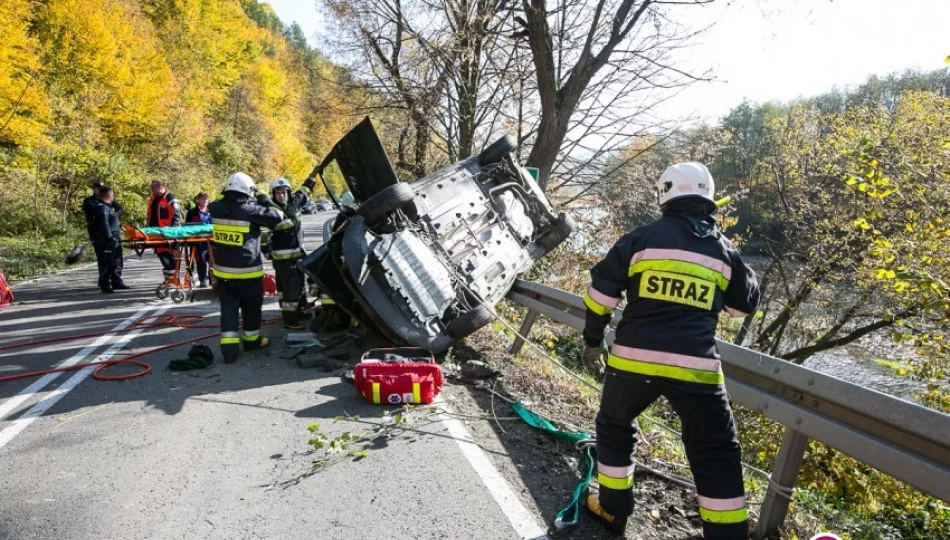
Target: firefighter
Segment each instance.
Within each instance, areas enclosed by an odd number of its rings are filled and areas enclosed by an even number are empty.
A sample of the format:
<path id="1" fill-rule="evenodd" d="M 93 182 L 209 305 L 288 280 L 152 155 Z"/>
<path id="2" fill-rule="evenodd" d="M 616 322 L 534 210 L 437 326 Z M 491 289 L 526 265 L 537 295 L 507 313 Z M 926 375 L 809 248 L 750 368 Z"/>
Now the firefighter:
<path id="1" fill-rule="evenodd" d="M 269 346 L 268 339 L 260 336 L 263 300 L 263 282 L 264 270 L 261 257 L 260 242 L 261 227 L 273 229 L 286 218 L 283 214 L 264 194 L 259 194 L 256 201 L 252 198 L 255 191 L 255 181 L 246 174 L 238 172 L 227 178 L 222 197 L 209 205 L 213 230 L 213 262 L 212 271 L 217 283 L 221 312 L 221 342 L 222 356 L 227 364 L 236 361 L 242 344 L 245 350 L 253 350 Z M 238 333 L 239 318 L 243 320 L 243 331 Z"/>
<path id="2" fill-rule="evenodd" d="M 633 456 L 637 440 L 635 418 L 659 397 L 665 396 L 682 421 L 682 437 L 696 486 L 705 540 L 744 540 L 748 539 L 746 507 L 736 428 L 725 390 L 715 338 L 719 312 L 724 309 L 735 317 L 754 312 L 760 299 L 755 273 L 745 265 L 734 245 L 716 228 L 713 177 L 701 163 L 682 163 L 669 167 L 655 183 L 662 217 L 623 236 L 591 271 L 592 284 L 585 297 L 586 310 L 584 366 L 604 373 L 604 388 L 596 424 L 599 491 L 588 494 L 587 511 L 613 531 L 622 533 L 633 510 Z M 603 344 L 606 329 L 623 295 L 627 302 L 608 356 Z"/>
<path id="3" fill-rule="evenodd" d="M 285 329 L 300 330 L 304 328 L 301 318 L 302 310 L 306 307 L 305 276 L 296 263 L 306 255 L 303 246 L 303 234 L 301 224 L 301 209 L 307 202 L 315 184 L 314 179 L 308 178 L 299 189 L 291 195 L 292 187 L 288 180 L 279 177 L 270 186 L 271 198 L 281 209 L 287 218 L 276 226 L 270 240 L 270 254 L 275 272 L 279 303 Z"/>
<path id="4" fill-rule="evenodd" d="M 122 251 L 120 239 L 119 215 L 122 207 L 117 211 L 114 202 L 114 194 L 112 188 L 106 185 L 100 185 L 96 191 L 96 201 L 92 203 L 92 230 L 91 237 L 96 255 L 99 274 L 98 285 L 103 293 L 111 294 L 116 289 L 130 289 L 122 280 Z"/>
<path id="5" fill-rule="evenodd" d="M 148 227 L 166 227 L 179 225 L 181 221 L 181 215 L 180 204 L 174 195 L 168 192 L 163 181 L 156 179 L 151 182 L 151 194 L 147 203 L 146 214 L 146 222 Z M 161 263 L 163 270 L 164 284 L 168 284 L 175 276 L 176 261 L 173 249 L 169 247 L 156 247 L 154 250 Z"/>

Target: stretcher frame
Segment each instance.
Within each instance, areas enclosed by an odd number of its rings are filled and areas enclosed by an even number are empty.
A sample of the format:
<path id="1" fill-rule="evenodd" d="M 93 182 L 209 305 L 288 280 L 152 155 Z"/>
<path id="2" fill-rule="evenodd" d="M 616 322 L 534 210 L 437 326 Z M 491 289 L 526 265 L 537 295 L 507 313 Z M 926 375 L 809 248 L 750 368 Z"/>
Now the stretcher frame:
<path id="1" fill-rule="evenodd" d="M 127 224 L 122 224 L 124 239 L 121 243 L 128 245 L 140 258 L 147 249 L 166 248 L 171 252 L 175 260 L 174 275 L 159 285 L 155 291 L 156 297 L 160 299 L 171 298 L 174 303 L 180 303 L 187 299 L 193 302 L 195 294 L 193 275 L 201 247 L 207 247 L 208 253 L 208 273 L 209 283 L 212 289 L 216 290 L 216 279 L 210 269 L 214 263 L 214 254 L 211 248 L 212 238 L 211 233 L 197 235 L 185 238 L 173 238 L 160 234 L 146 234 L 138 226 Z"/>

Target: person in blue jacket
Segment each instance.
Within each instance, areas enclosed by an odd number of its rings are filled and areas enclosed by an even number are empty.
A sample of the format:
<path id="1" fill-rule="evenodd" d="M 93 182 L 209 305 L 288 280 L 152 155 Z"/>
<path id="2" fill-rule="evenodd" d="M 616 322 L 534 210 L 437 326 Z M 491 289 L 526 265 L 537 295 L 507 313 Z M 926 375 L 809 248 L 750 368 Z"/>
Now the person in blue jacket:
<path id="1" fill-rule="evenodd" d="M 208 193 L 202 191 L 195 197 L 194 201 L 195 205 L 188 210 L 185 220 L 187 224 L 211 224 L 211 215 L 208 207 L 210 200 Z M 208 283 L 209 279 L 208 272 L 209 249 L 207 245 L 202 245 L 197 250 L 197 272 L 199 280 L 199 285 L 202 289 L 208 287 Z"/>
<path id="2" fill-rule="evenodd" d="M 591 285 L 585 297 L 586 319 L 582 360 L 587 368 L 604 374 L 604 387 L 596 424 L 599 490 L 588 495 L 587 510 L 613 532 L 622 532 L 633 509 L 633 456 L 637 440 L 635 421 L 639 414 L 661 396 L 665 396 L 682 421 L 682 437 L 697 490 L 705 540 L 748 540 L 748 521 L 736 427 L 725 390 L 715 336 L 720 310 L 736 317 L 754 313 L 760 296 L 755 273 L 743 262 L 737 249 L 719 230 L 715 219 L 714 180 L 705 165 L 695 162 L 671 165 L 655 184 L 662 217 L 623 236 L 591 271 Z M 623 296 L 627 301 L 608 356 L 603 344 L 607 327 Z"/>

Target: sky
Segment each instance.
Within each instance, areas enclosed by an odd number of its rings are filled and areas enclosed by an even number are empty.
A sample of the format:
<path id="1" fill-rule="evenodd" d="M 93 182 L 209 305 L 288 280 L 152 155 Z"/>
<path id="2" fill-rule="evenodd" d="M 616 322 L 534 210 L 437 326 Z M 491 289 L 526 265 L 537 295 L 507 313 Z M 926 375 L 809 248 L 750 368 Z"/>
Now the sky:
<path id="1" fill-rule="evenodd" d="M 819 94 L 834 87 L 843 88 L 859 84 L 873 74 L 882 75 L 911 68 L 931 70 L 943 67 L 950 52 L 950 0 L 737 0 L 719 0 L 707 6 L 674 6 L 676 18 L 689 28 L 708 30 L 694 39 L 692 48 L 682 52 L 682 65 L 697 73 L 711 69 L 715 82 L 695 84 L 665 104 L 660 113 L 670 119 L 690 116 L 713 121 L 746 99 L 757 102 L 782 101 Z M 328 30 L 313 0 L 267 0 L 285 23 L 298 22 L 313 45 L 318 45 Z"/>

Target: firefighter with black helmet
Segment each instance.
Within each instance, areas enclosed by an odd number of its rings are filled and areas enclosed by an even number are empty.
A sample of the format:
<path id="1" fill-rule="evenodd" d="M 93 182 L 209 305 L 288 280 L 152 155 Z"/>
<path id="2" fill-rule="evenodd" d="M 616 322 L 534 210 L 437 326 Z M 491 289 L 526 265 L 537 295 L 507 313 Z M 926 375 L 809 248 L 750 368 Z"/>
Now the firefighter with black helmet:
<path id="1" fill-rule="evenodd" d="M 682 435 L 697 490 L 705 540 L 748 540 L 748 525 L 739 447 L 734 420 L 727 398 L 715 338 L 719 312 L 724 309 L 735 317 L 755 312 L 760 297 L 755 273 L 743 262 L 738 251 L 718 229 L 715 218 L 714 181 L 707 168 L 699 163 L 682 163 L 669 167 L 655 184 L 662 217 L 621 237 L 602 261 L 591 269 L 592 284 L 585 297 L 586 311 L 584 365 L 605 374 L 602 399 L 596 423 L 599 490 L 588 495 L 587 510 L 614 532 L 622 532 L 633 509 L 633 456 L 637 440 L 635 418 L 661 396 L 665 396 L 682 421 Z M 608 356 L 602 342 L 612 314 L 624 295 L 627 301 Z"/>
<path id="2" fill-rule="evenodd" d="M 228 178 L 221 197 L 209 205 L 213 230 L 213 274 L 216 279 L 221 310 L 221 351 L 226 364 L 237 360 L 242 345 L 246 351 L 269 346 L 268 339 L 260 336 L 263 301 L 263 283 L 264 269 L 261 256 L 260 241 L 261 227 L 273 229 L 285 219 L 285 215 L 263 193 L 254 198 L 255 182 L 248 174 L 237 172 Z M 243 319 L 243 329 L 238 333 L 239 319 Z"/>
<path id="3" fill-rule="evenodd" d="M 300 189 L 293 193 L 290 181 L 282 177 L 273 181 L 270 186 L 271 200 L 278 205 L 285 215 L 285 219 L 276 226 L 270 238 L 270 254 L 275 272 L 279 304 L 285 329 L 299 330 L 304 328 L 301 318 L 303 309 L 306 305 L 305 276 L 296 263 L 306 255 L 303 245 L 303 234 L 301 224 L 301 209 L 308 201 L 315 183 L 313 178 L 306 179 Z"/>

